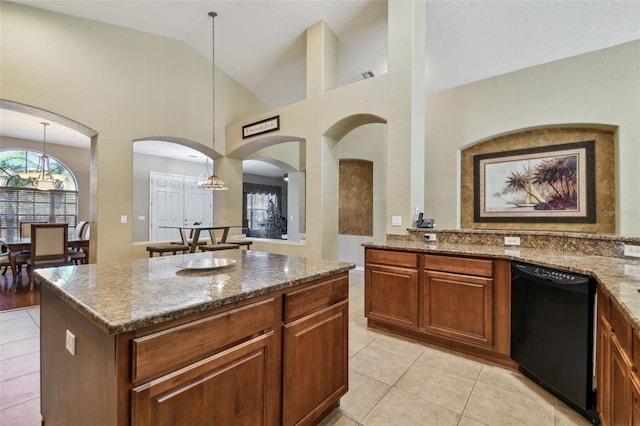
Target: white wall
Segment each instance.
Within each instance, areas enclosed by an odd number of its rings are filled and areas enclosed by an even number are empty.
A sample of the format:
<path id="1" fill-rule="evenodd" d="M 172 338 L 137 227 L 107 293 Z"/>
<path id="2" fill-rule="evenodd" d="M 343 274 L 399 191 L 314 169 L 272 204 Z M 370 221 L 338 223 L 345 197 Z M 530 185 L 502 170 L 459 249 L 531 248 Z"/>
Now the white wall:
<path id="1" fill-rule="evenodd" d="M 153 136 L 169 136 L 196 141 L 210 148 L 212 139 L 211 63 L 181 42 L 123 28 L 49 12 L 1 1 L 0 26 L 0 83 L 2 98 L 53 112 L 85 125 L 99 133 L 93 147 L 91 185 L 93 193 L 91 219 L 98 224 L 92 231 L 98 262 L 146 256 L 144 247 L 132 245 L 132 223 L 120 224 L 120 215 L 133 215 L 132 140 Z M 225 155 L 225 124 L 266 110 L 265 105 L 218 69 L 216 75 L 216 152 Z M 232 188 L 225 197 L 235 197 L 240 201 L 241 189 Z"/>
<path id="2" fill-rule="evenodd" d="M 617 170 L 617 229 L 620 234 L 631 236 L 640 235 L 640 137 L 640 40 L 598 51 L 538 66 L 427 95 L 425 172 L 425 216 L 435 218 L 439 228 L 457 228 L 459 183 L 457 169 L 459 150 L 470 144 L 513 131 L 547 125 L 568 124 L 606 124 L 618 127 L 616 152 Z"/>

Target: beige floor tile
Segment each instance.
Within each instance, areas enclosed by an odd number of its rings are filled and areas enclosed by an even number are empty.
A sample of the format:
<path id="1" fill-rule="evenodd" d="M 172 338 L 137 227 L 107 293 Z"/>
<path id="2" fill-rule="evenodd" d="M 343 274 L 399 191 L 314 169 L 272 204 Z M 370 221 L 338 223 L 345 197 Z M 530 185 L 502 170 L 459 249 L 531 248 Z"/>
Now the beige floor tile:
<path id="1" fill-rule="evenodd" d="M 427 402 L 421 400 L 403 392 L 395 389 L 391 389 L 380 402 L 366 417 L 361 423 L 366 426 L 410 426 L 414 425 L 427 426 L 456 426 L 459 416 L 453 412 L 437 405 Z"/>
<path id="2" fill-rule="evenodd" d="M 35 307 L 26 308 L 29 315 L 38 326 L 40 325 L 40 306 Z"/>
<path id="3" fill-rule="evenodd" d="M 392 386 L 405 372 L 410 367 L 414 360 L 410 358 L 406 358 L 371 346 L 367 346 L 351 358 L 349 362 L 350 369 Z"/>
<path id="4" fill-rule="evenodd" d="M 352 370 L 349 370 L 349 390 L 346 395 L 342 397 L 338 410 L 346 416 L 359 422 L 363 420 L 364 418 L 390 389 L 390 386 Z"/>
<path id="5" fill-rule="evenodd" d="M 415 360 L 425 351 L 425 346 L 405 339 L 384 334 L 380 335 L 381 336 L 369 345 L 373 347 L 384 350 L 391 353 Z"/>
<path id="6" fill-rule="evenodd" d="M 29 315 L 21 317 L 0 321 L 0 331 L 10 330 L 18 328 L 34 326 L 35 324 L 32 318 Z"/>
<path id="7" fill-rule="evenodd" d="M 34 337 L 39 336 L 40 330 L 35 324 L 31 323 L 30 325 L 11 329 L 7 330 L 3 330 L 0 334 L 0 344 L 5 344 L 17 341 Z"/>
<path id="8" fill-rule="evenodd" d="M 348 334 L 349 332 L 349 343 L 357 343 L 366 346 L 372 343 L 382 335 L 364 326 L 350 320 Z"/>
<path id="9" fill-rule="evenodd" d="M 424 363 L 414 363 L 393 387 L 410 394 L 420 399 L 434 403 L 457 413 L 461 414 L 474 386 L 475 380 L 463 377 Z"/>
<path id="10" fill-rule="evenodd" d="M 12 379 L 0 382 L 0 410 L 31 400 L 40 396 L 40 372 L 35 372 Z"/>
<path id="11" fill-rule="evenodd" d="M 455 374 L 475 380 L 478 376 L 484 364 L 480 362 L 458 355 L 454 354 L 435 348 L 427 347 L 423 353 L 418 359 L 417 362 L 434 366 Z"/>
<path id="12" fill-rule="evenodd" d="M 368 345 L 366 345 L 355 342 L 349 341 L 348 348 L 348 352 L 349 360 Z"/>
<path id="13" fill-rule="evenodd" d="M 12 310 L 4 311 L 0 312 L 0 322 L 1 322 L 18 318 L 23 318 L 28 317 L 28 312 L 24 309 L 19 309 L 17 310 Z"/>
<path id="14" fill-rule="evenodd" d="M 458 426 L 489 426 L 477 421 L 463 416 L 460 420 L 458 424 Z"/>
<path id="15" fill-rule="evenodd" d="M 0 382 L 19 377 L 31 373 L 40 371 L 40 353 L 38 352 L 28 354 L 19 356 L 2 361 L 2 367 L 0 370 Z"/>
<path id="16" fill-rule="evenodd" d="M 329 414 L 325 419 L 319 423 L 319 426 L 358 426 L 358 423 L 344 415 L 336 409 Z"/>
<path id="17" fill-rule="evenodd" d="M 497 426 L 529 425 L 542 426 L 554 426 L 554 407 L 546 400 L 533 393 L 529 396 L 485 384 L 477 381 L 463 413 L 467 417 L 488 425 Z"/>
<path id="18" fill-rule="evenodd" d="M 5 344 L 0 345 L 0 361 L 31 353 L 38 352 L 40 347 L 40 340 L 38 336 Z"/>
<path id="19" fill-rule="evenodd" d="M 587 426 L 592 424 L 592 423 L 562 402 L 561 400 L 555 399 L 555 426 Z"/>
<path id="20" fill-rule="evenodd" d="M 554 396 L 517 371 L 492 365 L 483 365 L 480 373 L 478 377 L 479 382 L 494 386 L 509 391 L 518 393 L 526 397 L 531 397 L 535 395 L 546 400 L 549 404 L 553 405 L 555 400 Z"/>
<path id="21" fill-rule="evenodd" d="M 8 426 L 41 426 L 40 405 L 40 398 L 35 398 L 16 405 L 0 410 L 0 424 Z"/>

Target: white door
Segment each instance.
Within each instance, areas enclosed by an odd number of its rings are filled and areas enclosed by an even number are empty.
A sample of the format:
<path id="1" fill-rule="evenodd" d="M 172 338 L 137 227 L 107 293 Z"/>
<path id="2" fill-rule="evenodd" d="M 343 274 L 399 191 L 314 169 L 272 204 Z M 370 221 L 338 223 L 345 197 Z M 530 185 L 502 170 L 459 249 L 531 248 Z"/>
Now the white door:
<path id="1" fill-rule="evenodd" d="M 197 188 L 196 179 L 192 177 L 173 175 L 156 172 L 150 172 L 150 227 L 149 231 L 150 241 L 179 241 L 179 231 L 175 229 L 162 229 L 161 226 L 179 226 L 188 225 L 198 222 L 205 224 L 212 224 L 212 195 L 211 191 L 202 190 Z"/>
<path id="2" fill-rule="evenodd" d="M 212 192 L 208 190 L 203 190 L 198 188 L 196 178 L 186 177 L 184 179 L 184 208 L 185 206 L 184 215 L 185 223 L 191 225 L 197 222 L 203 225 L 212 225 Z"/>

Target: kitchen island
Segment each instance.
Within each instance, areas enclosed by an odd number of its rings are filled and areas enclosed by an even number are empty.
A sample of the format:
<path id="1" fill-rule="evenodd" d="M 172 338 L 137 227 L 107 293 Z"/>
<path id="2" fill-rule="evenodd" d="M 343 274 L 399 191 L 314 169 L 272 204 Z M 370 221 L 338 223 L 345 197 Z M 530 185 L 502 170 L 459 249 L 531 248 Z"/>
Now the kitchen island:
<path id="1" fill-rule="evenodd" d="M 112 264 L 68 266 L 37 271 L 41 286 L 41 411 L 46 426 L 80 424 L 104 425 L 195 424 L 313 424 L 335 408 L 347 390 L 348 355 L 347 338 L 348 316 L 348 272 L 355 264 L 280 255 L 255 251 L 222 251 L 126 261 Z M 224 258 L 227 266 L 211 269 L 198 269 L 197 262 L 208 262 Z M 195 269 L 185 268 L 190 260 Z"/>

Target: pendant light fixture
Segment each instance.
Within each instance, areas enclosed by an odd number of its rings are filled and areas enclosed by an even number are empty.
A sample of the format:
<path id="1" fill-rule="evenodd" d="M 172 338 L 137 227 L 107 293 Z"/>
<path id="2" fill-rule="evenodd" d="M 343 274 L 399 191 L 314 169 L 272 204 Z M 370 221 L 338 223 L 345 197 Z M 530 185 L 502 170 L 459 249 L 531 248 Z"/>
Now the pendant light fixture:
<path id="1" fill-rule="evenodd" d="M 32 172 L 28 172 L 27 165 L 24 173 L 18 173 L 20 178 L 29 181 L 29 184 L 39 190 L 45 191 L 55 189 L 63 189 L 66 176 L 67 175 L 52 173 L 49 158 L 46 152 L 46 129 L 49 123 L 45 122 L 40 122 L 43 126 L 43 153 L 40 157 L 37 170 Z"/>
<path id="2" fill-rule="evenodd" d="M 213 174 L 210 175 L 208 157 L 205 161 L 204 170 L 198 178 L 197 180 L 199 188 L 211 190 L 227 190 L 228 186 L 219 178 Z M 215 18 L 218 14 L 215 12 L 209 12 L 208 14 L 212 19 L 212 112 L 212 148 L 215 149 Z"/>

